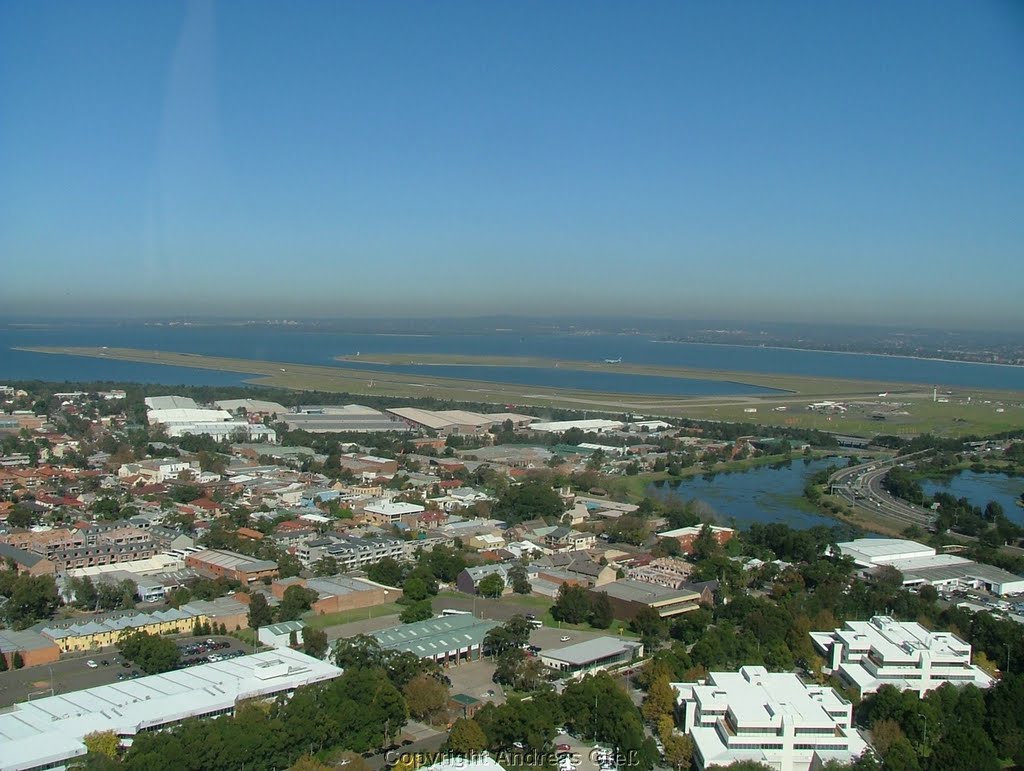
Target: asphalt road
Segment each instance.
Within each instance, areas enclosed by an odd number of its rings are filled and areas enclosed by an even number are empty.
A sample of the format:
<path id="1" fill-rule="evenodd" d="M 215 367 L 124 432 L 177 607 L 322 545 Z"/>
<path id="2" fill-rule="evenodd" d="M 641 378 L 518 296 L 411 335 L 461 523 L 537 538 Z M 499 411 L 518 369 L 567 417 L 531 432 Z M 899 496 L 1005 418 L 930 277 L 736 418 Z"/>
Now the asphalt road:
<path id="1" fill-rule="evenodd" d="M 51 695 L 51 675 L 53 694 L 67 693 L 116 682 L 118 674 L 133 671 L 139 668 L 121 666 L 122 658 L 116 648 L 108 648 L 101 652 L 93 652 L 64 658 L 50 665 L 38 666 L 0 673 L 0 708 L 32 699 Z M 252 651 L 235 638 L 229 637 L 213 636 L 209 638 L 230 642 L 230 648 L 218 651 L 222 653 L 232 650 Z M 200 638 L 187 637 L 173 638 L 178 645 L 194 642 Z M 90 659 L 99 665 L 92 669 L 86 664 Z"/>
<path id="2" fill-rule="evenodd" d="M 874 461 L 838 471 L 829 479 L 829 486 L 839 492 L 857 508 L 876 516 L 880 515 L 908 525 L 916 525 L 927 529 L 931 524 L 933 516 L 931 512 L 891 496 L 882 488 L 882 482 L 891 468 L 898 463 L 902 463 L 930 451 L 923 451 L 918 453 L 902 456 L 886 461 Z"/>

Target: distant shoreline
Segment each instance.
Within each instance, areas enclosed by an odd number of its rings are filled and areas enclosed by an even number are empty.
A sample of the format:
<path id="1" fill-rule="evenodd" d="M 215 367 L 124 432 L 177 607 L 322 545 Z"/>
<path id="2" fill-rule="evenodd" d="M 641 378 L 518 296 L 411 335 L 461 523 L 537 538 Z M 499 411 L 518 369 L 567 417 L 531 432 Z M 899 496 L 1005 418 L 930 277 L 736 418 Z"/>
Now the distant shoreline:
<path id="1" fill-rule="evenodd" d="M 681 345 L 692 345 L 731 348 L 738 348 L 792 351 L 796 352 L 829 353 L 841 355 L 864 356 L 873 356 L 881 358 L 894 358 L 924 361 L 934 361 L 947 363 L 999 367 L 1014 369 L 1024 368 L 1022 364 L 1010 364 L 962 359 L 952 359 L 941 357 L 919 356 L 862 351 L 844 351 L 825 348 L 805 348 L 777 345 L 754 345 L 747 343 L 718 343 L 680 340 L 665 340 L 653 339 L 649 341 L 654 344 Z"/>

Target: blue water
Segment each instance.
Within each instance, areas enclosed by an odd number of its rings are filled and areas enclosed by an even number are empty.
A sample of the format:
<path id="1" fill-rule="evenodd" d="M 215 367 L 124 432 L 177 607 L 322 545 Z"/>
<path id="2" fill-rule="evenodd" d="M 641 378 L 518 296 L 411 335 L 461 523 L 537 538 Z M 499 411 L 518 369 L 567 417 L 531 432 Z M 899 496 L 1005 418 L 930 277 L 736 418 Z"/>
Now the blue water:
<path id="1" fill-rule="evenodd" d="M 1024 490 L 1024 477 L 1015 477 L 1000 473 L 979 473 L 968 470 L 964 470 L 949 478 L 923 480 L 921 485 L 926 495 L 931 496 L 938 492 L 946 492 L 958 498 L 966 498 L 972 505 L 982 508 L 990 501 L 997 501 L 1002 505 L 1007 518 L 1018 524 L 1024 525 L 1024 509 L 1016 504 Z"/>
<path id="2" fill-rule="evenodd" d="M 740 528 L 747 527 L 754 522 L 780 522 L 798 529 L 821 525 L 831 526 L 836 524 L 836 520 L 802 510 L 795 505 L 795 501 L 801 498 L 807 481 L 814 473 L 831 465 L 844 465 L 843 459 L 818 459 L 806 464 L 802 459 L 797 459 L 782 467 L 762 466 L 739 472 L 685 478 L 679 482 L 649 485 L 648 494 L 662 498 L 673 496 L 686 500 L 696 499 L 711 507 L 715 512 L 720 523 L 728 525 L 734 520 Z"/>
<path id="3" fill-rule="evenodd" d="M 532 356 L 553 359 L 595 361 L 621 357 L 624 363 L 631 363 L 784 374 L 869 379 L 898 386 L 902 383 L 1014 390 L 1024 390 L 1024 368 L 879 356 L 734 346 L 657 343 L 643 336 L 615 335 L 533 335 L 522 337 L 517 333 L 421 336 L 350 334 L 283 328 L 251 327 L 151 327 L 99 324 L 90 326 L 54 325 L 43 328 L 0 327 L 0 379 L 90 380 L 113 379 L 173 383 L 238 383 L 245 377 L 181 368 L 174 371 L 162 366 L 28 353 L 10 350 L 14 346 L 98 346 L 125 347 L 336 366 L 335 356 L 359 352 L 368 357 L 375 353 L 444 354 Z M 547 384 L 580 389 L 659 394 L 736 394 L 761 392 L 749 386 L 619 374 L 520 368 L 458 367 L 429 369 L 429 374 L 541 386 Z M 418 366 L 412 373 L 428 371 Z"/>

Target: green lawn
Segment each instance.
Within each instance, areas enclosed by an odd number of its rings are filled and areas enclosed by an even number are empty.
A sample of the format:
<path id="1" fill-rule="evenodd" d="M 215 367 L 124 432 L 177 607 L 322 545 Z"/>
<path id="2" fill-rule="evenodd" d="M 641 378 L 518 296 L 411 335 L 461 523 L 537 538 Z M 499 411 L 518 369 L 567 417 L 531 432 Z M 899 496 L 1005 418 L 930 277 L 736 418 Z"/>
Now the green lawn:
<path id="1" fill-rule="evenodd" d="M 608 629 L 598 629 L 587 624 L 570 624 L 563 622 L 558 622 L 552 615 L 549 611 L 539 618 L 545 626 L 564 630 L 589 632 L 635 638 L 639 636 L 630 630 L 627 622 L 615 620 Z"/>
<path id="2" fill-rule="evenodd" d="M 344 624 L 366 619 L 397 615 L 402 611 L 403 606 L 393 603 L 389 603 L 368 608 L 356 609 L 327 614 L 318 615 L 311 613 L 305 615 L 303 619 L 309 627 L 322 629 L 327 627 Z"/>

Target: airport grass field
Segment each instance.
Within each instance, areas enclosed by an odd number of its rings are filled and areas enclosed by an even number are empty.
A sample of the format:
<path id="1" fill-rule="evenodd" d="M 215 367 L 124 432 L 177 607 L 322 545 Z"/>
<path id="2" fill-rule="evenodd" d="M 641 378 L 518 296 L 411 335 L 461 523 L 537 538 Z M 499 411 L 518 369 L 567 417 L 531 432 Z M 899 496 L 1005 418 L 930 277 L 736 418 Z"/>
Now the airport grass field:
<path id="1" fill-rule="evenodd" d="M 20 350 L 239 373 L 252 384 L 289 389 L 411 398 L 426 397 L 455 401 L 584 410 L 595 413 L 619 414 L 626 412 L 651 416 L 682 417 L 816 429 L 861 435 L 882 434 L 910 435 L 925 432 L 956 436 L 972 434 L 985 435 L 1024 428 L 1024 393 L 962 388 L 943 392 L 937 401 L 929 385 L 631 364 L 619 364 L 528 358 L 396 354 L 337 358 L 359 368 L 270 361 L 124 348 L 74 347 L 27 347 Z M 445 366 L 558 367 L 563 369 L 742 383 L 774 389 L 777 393 L 735 396 L 680 396 L 644 395 L 546 387 L 445 377 Z M 846 412 L 812 411 L 807 405 L 826 400 L 844 402 Z M 423 365 L 414 375 L 388 369 L 396 365 Z"/>

